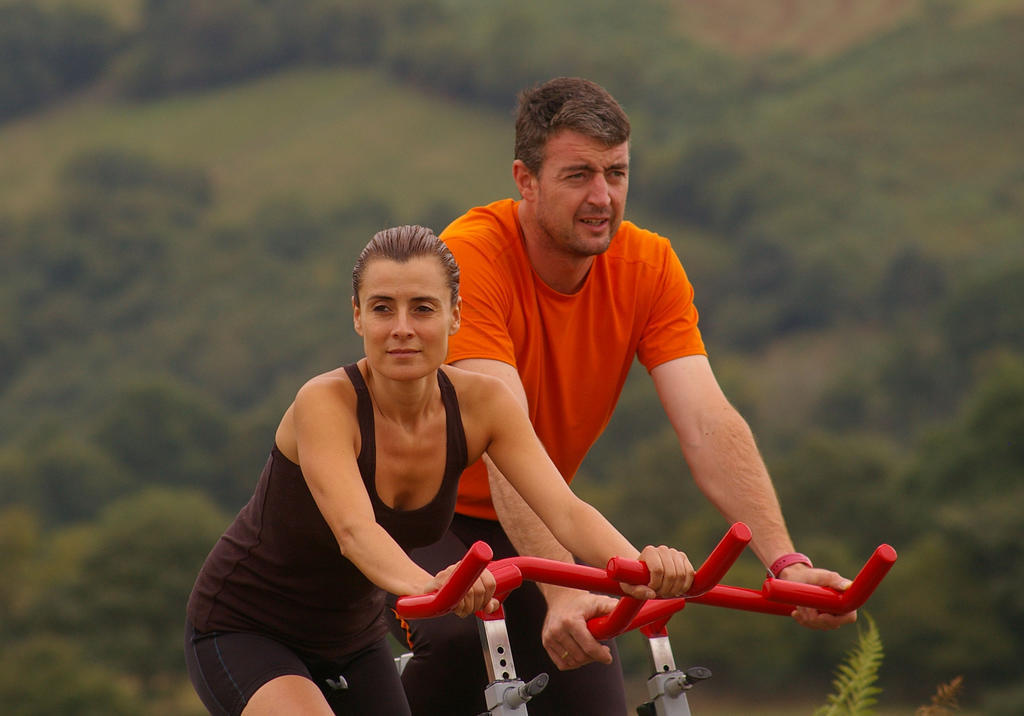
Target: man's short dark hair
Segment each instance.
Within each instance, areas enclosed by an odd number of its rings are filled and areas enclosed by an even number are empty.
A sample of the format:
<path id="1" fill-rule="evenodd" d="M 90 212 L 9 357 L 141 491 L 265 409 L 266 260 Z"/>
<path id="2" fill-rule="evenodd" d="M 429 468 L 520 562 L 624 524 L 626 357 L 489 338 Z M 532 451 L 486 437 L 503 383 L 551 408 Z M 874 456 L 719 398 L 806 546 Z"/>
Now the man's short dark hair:
<path id="1" fill-rule="evenodd" d="M 583 78 L 559 77 L 520 92 L 515 130 L 515 159 L 521 160 L 532 173 L 538 173 L 543 162 L 545 146 L 550 137 L 562 130 L 571 130 L 596 140 L 609 147 L 628 142 L 630 135 L 630 123 L 624 111 L 614 98 L 601 86 Z"/>

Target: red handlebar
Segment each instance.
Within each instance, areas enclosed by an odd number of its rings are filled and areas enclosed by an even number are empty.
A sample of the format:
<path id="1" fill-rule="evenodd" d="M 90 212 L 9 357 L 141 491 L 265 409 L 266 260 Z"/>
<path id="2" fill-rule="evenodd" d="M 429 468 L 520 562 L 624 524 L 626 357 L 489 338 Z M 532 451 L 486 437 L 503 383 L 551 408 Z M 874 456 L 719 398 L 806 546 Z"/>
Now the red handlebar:
<path id="1" fill-rule="evenodd" d="M 778 602 L 785 602 L 793 605 L 811 607 L 827 613 L 840 614 L 852 611 L 862 606 L 887 573 L 897 559 L 896 551 L 887 543 L 878 547 L 845 591 L 839 592 L 828 588 L 772 578 L 766 579 L 761 591 L 767 599 Z"/>
<path id="2" fill-rule="evenodd" d="M 734 524 L 696 572 L 690 588 L 683 597 L 696 597 L 712 589 L 725 575 L 753 537 L 745 524 L 739 522 Z M 626 631 L 642 609 L 646 601 L 624 596 L 610 614 L 588 620 L 587 625 L 593 635 L 600 640 L 607 639 Z M 630 561 L 614 558 L 609 562 L 608 573 L 617 577 L 626 573 L 619 563 Z M 649 579 L 649 573 L 645 564 L 637 562 L 642 568 L 644 579 L 638 583 L 645 584 Z"/>
<path id="3" fill-rule="evenodd" d="M 613 577 L 610 570 L 530 556 L 517 556 L 494 561 L 488 568 L 492 573 L 513 566 L 519 570 L 523 579 L 538 582 L 622 596 L 621 582 L 632 584 L 646 584 L 650 578 L 646 566 L 642 562 L 620 558 L 612 558 L 609 563 L 615 562 L 622 574 Z M 500 595 L 508 592 L 499 586 L 495 595 Z"/>
<path id="4" fill-rule="evenodd" d="M 486 543 L 479 541 L 473 544 L 447 583 L 437 592 L 424 595 L 402 596 L 396 602 L 396 610 L 401 618 L 416 619 L 440 616 L 451 611 L 465 592 L 485 568 L 495 577 L 496 585 L 494 596 L 500 600 L 526 580 L 623 596 L 620 583 L 646 584 L 650 578 L 646 565 L 636 560 L 612 558 L 622 574 L 614 578 L 609 575 L 609 571 L 583 565 L 573 564 L 538 557 L 520 556 L 496 560 L 488 564 L 492 551 Z"/>
<path id="5" fill-rule="evenodd" d="M 485 542 L 477 541 L 470 548 L 447 582 L 438 591 L 428 594 L 399 597 L 396 604 L 396 610 L 403 618 L 414 619 L 443 615 L 451 611 L 484 570 L 493 556 L 493 551 Z"/>
<path id="6" fill-rule="evenodd" d="M 826 613 L 841 614 L 861 608 L 897 559 L 896 550 L 884 543 L 878 547 L 857 575 L 847 590 L 840 592 L 825 587 L 769 578 L 760 591 L 718 584 L 703 594 L 695 597 L 652 600 L 642 603 L 628 622 L 609 636 L 665 621 L 689 602 L 732 609 L 788 616 L 796 606 L 812 607 Z M 590 627 L 596 619 L 587 622 Z"/>
<path id="7" fill-rule="evenodd" d="M 486 567 L 495 578 L 497 585 L 494 595 L 499 601 L 521 584 L 524 579 L 624 597 L 610 614 L 588 620 L 588 627 L 597 638 L 605 639 L 636 628 L 662 629 L 665 622 L 688 602 L 770 614 L 789 615 L 796 606 L 812 607 L 826 613 L 841 614 L 860 608 L 883 579 L 896 560 L 896 551 L 886 544 L 879 546 L 845 592 L 838 592 L 829 588 L 770 578 L 765 581 L 760 591 L 718 584 L 752 538 L 749 528 L 744 523 L 735 523 L 696 572 L 690 590 L 682 597 L 644 601 L 624 596 L 620 583 L 646 584 L 650 578 L 647 566 L 642 562 L 620 558 L 611 558 L 605 570 L 535 557 L 512 557 L 488 563 L 492 556 L 490 547 L 482 542 L 474 543 L 449 580 L 439 591 L 428 595 L 405 596 L 397 599 L 396 610 L 401 617 L 411 619 L 438 616 L 450 612 Z"/>

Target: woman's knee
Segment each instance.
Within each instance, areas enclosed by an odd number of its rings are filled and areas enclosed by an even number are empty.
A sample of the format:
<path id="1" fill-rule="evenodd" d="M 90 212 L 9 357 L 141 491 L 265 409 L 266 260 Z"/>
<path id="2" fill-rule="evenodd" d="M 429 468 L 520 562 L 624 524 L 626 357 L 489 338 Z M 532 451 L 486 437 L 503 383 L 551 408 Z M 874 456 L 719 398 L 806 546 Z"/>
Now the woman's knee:
<path id="1" fill-rule="evenodd" d="M 262 685 L 249 700 L 242 712 L 242 716 L 256 716 L 287 713 L 306 714 L 313 716 L 333 716 L 334 713 L 316 684 L 306 677 L 295 675 L 287 675 L 274 678 Z"/>

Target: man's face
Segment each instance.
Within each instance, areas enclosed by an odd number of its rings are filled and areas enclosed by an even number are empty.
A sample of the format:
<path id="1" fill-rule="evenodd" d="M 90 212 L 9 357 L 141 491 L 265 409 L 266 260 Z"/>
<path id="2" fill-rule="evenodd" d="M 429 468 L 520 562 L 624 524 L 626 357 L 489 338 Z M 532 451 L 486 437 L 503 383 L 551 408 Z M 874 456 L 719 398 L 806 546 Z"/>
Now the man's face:
<path id="1" fill-rule="evenodd" d="M 573 131 L 565 130 L 553 136 L 547 142 L 544 161 L 533 185 L 533 193 L 524 199 L 533 200 L 535 216 L 551 247 L 578 257 L 596 255 L 606 251 L 623 218 L 628 188 L 629 149 L 628 141 L 610 148 L 598 141 Z"/>

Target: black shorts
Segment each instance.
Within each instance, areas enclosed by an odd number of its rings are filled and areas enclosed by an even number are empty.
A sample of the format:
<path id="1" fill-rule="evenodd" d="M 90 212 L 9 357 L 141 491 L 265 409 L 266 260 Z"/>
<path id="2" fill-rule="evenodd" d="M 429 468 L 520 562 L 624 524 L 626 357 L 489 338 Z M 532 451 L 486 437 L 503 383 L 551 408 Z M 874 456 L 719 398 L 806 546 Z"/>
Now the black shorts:
<path id="1" fill-rule="evenodd" d="M 207 710 L 214 716 L 238 716 L 259 688 L 274 678 L 286 675 L 297 675 L 311 680 L 319 687 L 335 714 L 381 714 L 409 716 L 410 712 L 389 646 L 384 639 L 339 661 L 301 655 L 292 649 L 264 635 L 244 632 L 219 632 L 199 633 L 187 621 L 185 632 L 185 656 L 189 676 L 197 693 Z"/>

